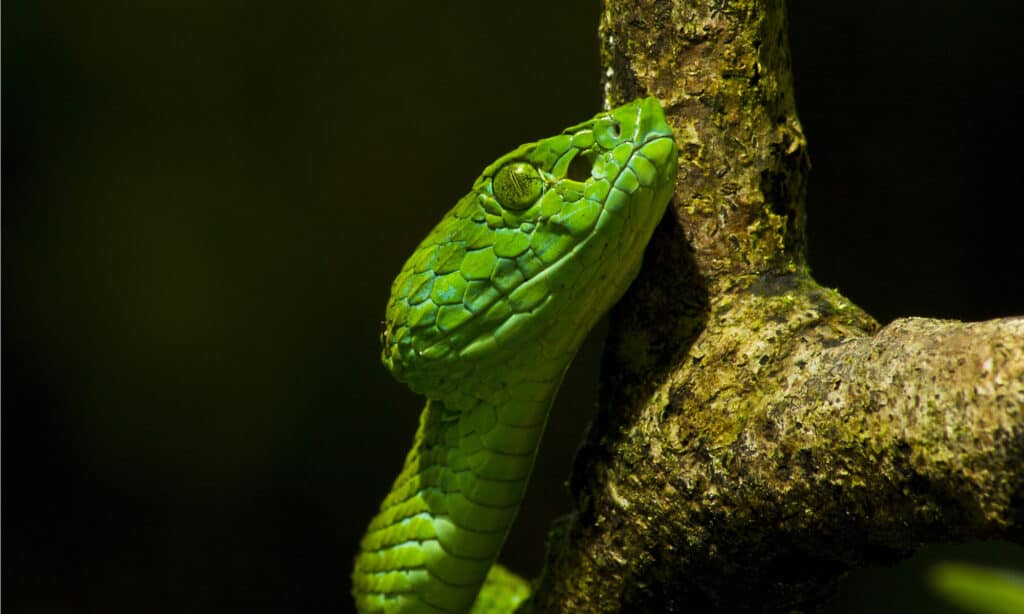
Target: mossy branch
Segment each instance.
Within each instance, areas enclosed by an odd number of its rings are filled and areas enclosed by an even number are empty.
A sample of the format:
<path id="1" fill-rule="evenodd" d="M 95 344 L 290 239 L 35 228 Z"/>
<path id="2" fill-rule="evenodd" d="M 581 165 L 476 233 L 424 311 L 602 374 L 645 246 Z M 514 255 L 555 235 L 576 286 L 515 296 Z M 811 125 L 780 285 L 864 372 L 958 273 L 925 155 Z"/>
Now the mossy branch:
<path id="1" fill-rule="evenodd" d="M 540 611 L 777 612 L 818 609 L 828 600 L 840 575 L 854 566 L 891 562 L 925 543 L 992 537 L 1024 542 L 1024 317 L 973 323 L 904 318 L 880 329 L 873 319 L 837 292 L 819 287 L 810 276 L 805 259 L 804 190 L 808 159 L 793 96 L 784 6 L 781 0 L 607 1 L 600 27 L 609 104 L 651 93 L 662 100 L 682 151 L 675 201 L 648 250 L 643 272 L 615 313 L 605 361 L 599 414 L 577 459 L 571 486 L 578 510 L 555 526 L 534 604 Z"/>

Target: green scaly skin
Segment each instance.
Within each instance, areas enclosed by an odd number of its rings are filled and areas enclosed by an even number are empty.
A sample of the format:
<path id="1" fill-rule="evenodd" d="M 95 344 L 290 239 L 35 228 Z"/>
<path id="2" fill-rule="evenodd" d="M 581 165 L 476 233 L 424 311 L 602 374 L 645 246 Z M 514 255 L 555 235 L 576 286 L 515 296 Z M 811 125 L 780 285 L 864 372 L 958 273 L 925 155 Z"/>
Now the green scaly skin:
<path id="1" fill-rule="evenodd" d="M 353 595 L 360 612 L 511 612 L 529 596 L 528 584 L 494 563 L 520 504 L 552 401 L 575 351 L 599 318 L 618 300 L 638 272 L 643 251 L 673 192 L 677 151 L 659 103 L 649 97 L 600 114 L 555 136 L 519 147 L 487 167 L 467 193 L 422 242 L 393 283 L 383 338 L 383 361 L 395 377 L 429 399 L 402 470 L 363 539 L 353 573 Z"/>

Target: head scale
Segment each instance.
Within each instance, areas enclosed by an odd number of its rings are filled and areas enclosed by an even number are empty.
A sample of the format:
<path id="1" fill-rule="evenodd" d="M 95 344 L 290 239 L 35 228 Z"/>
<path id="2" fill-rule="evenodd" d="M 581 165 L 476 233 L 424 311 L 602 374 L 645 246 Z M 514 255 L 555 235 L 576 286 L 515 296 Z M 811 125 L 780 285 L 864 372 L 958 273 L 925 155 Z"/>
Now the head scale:
<path id="1" fill-rule="evenodd" d="M 586 333 L 627 288 L 639 268 L 643 249 L 673 193 L 677 151 L 659 103 L 649 97 L 600 114 L 553 137 L 520 146 L 488 166 L 466 194 L 421 243 L 393 283 L 383 335 L 383 363 L 416 391 L 436 399 L 464 385 L 475 373 L 486 372 L 488 381 L 499 381 L 502 370 L 514 370 L 522 378 L 524 369 L 564 370 Z"/>

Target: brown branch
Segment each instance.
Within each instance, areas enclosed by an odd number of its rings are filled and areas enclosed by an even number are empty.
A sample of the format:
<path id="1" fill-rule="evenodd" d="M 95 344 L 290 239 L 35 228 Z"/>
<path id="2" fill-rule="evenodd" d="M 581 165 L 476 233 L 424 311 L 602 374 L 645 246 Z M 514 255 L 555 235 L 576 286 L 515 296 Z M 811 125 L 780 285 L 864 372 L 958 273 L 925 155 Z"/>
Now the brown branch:
<path id="1" fill-rule="evenodd" d="M 572 484 L 578 511 L 555 526 L 535 603 L 541 611 L 613 611 L 780 612 L 821 607 L 841 574 L 854 566 L 890 562 L 925 543 L 980 538 L 1024 539 L 1024 318 L 967 323 L 921 319 L 900 320 L 880 330 L 874 320 L 838 293 L 819 287 L 808 274 L 805 258 L 803 191 L 808 162 L 792 93 L 784 8 L 779 0 L 608 1 L 600 26 L 611 104 L 651 92 L 664 102 L 682 152 L 675 204 L 649 247 L 645 268 L 616 313 L 605 360 L 600 412 L 578 457 Z"/>

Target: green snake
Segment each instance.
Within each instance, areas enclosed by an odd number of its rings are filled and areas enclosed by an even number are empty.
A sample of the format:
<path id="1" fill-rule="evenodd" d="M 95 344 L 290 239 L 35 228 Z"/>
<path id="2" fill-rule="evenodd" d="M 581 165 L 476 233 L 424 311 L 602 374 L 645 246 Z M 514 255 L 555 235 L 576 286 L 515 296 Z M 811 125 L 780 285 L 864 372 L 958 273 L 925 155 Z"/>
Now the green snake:
<path id="1" fill-rule="evenodd" d="M 520 146 L 492 163 L 416 249 L 393 282 L 383 333 L 383 362 L 395 377 L 428 399 L 412 446 L 402 469 L 363 538 L 352 576 L 355 605 L 362 612 L 433 612 L 444 613 L 512 611 L 529 596 L 527 583 L 494 563 L 520 505 L 554 396 L 578 347 L 602 315 L 620 298 L 639 270 L 644 249 L 674 192 L 677 150 L 660 104 L 648 97 L 600 114 L 555 136 Z"/>

